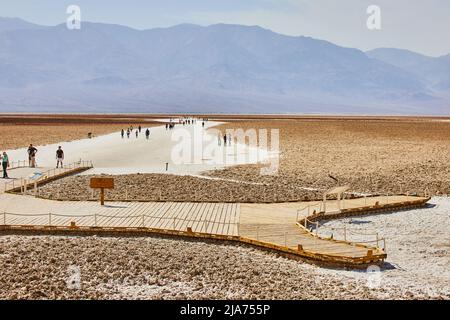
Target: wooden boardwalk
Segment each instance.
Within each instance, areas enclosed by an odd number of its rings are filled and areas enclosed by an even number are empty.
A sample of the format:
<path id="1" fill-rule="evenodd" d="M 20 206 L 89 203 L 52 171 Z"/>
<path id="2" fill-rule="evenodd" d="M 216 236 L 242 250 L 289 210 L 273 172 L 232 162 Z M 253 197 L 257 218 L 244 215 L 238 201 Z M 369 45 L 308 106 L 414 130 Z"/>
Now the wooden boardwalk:
<path id="1" fill-rule="evenodd" d="M 97 202 L 81 201 L 54 201 L 5 193 L 0 196 L 0 230 L 72 231 L 95 232 L 128 232 L 166 234 L 239 241 L 309 260 L 331 265 L 356 267 L 374 263 L 381 263 L 386 257 L 384 250 L 374 245 L 361 245 L 340 240 L 320 238 L 298 222 L 310 215 L 320 203 L 308 202 L 265 204 L 214 203 L 175 202 L 111 202 L 102 207 Z M 337 212 L 337 203 L 330 201 L 326 204 L 331 210 L 329 214 L 336 218 L 340 214 L 362 214 L 374 207 L 381 209 L 394 205 L 396 209 L 402 206 L 420 206 L 428 202 L 427 198 L 400 196 L 346 200 L 346 209 Z"/>
<path id="2" fill-rule="evenodd" d="M 25 226 L 29 225 L 47 227 L 51 226 L 58 227 L 70 226 L 73 221 L 78 227 L 132 228 L 146 228 L 185 231 L 190 227 L 192 232 L 234 236 L 238 236 L 238 212 L 239 204 L 229 203 L 202 203 L 180 202 L 111 202 L 104 206 L 100 206 L 98 202 L 82 201 L 54 201 L 25 196 L 3 194 L 0 198 L 0 225 Z"/>

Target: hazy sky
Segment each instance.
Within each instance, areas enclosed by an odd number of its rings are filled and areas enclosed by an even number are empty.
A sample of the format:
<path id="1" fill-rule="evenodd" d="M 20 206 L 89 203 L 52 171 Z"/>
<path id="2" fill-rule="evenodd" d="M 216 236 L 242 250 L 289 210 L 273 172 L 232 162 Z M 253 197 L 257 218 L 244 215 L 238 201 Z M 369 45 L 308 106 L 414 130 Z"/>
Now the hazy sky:
<path id="1" fill-rule="evenodd" d="M 0 4 L 0 16 L 17 17 L 40 24 L 53 25 L 65 22 L 67 6 L 72 4 L 79 5 L 82 11 L 82 20 L 120 24 L 140 29 L 171 26 L 181 23 L 193 23 L 203 25 L 219 23 L 228 23 L 250 25 L 259 25 L 277 32 L 290 35 L 304 35 L 326 40 L 340 45 L 367 50 L 379 47 L 390 47 L 403 48 L 434 56 L 450 54 L 450 0 L 125 0 L 16 0 L 10 1 L 2 0 Z M 366 10 L 369 5 L 377 5 L 381 8 L 382 30 L 369 31 L 366 26 L 367 15 Z"/>

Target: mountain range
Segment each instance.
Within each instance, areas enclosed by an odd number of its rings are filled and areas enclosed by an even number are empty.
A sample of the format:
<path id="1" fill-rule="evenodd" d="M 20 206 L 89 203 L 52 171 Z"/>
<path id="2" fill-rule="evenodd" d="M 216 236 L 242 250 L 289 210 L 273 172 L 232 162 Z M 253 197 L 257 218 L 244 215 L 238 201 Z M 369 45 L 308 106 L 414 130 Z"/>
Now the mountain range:
<path id="1" fill-rule="evenodd" d="M 83 22 L 80 30 L 68 30 L 65 24 L 54 26 L 41 26 L 15 18 L 0 18 L 0 112 L 135 112 L 158 113 L 166 112 L 233 113 L 285 113 L 414 114 L 447 114 L 450 110 L 450 55 L 434 58 L 405 50 L 384 48 L 366 52 L 307 37 L 285 36 L 257 26 L 217 24 L 206 27 L 188 24 L 147 30 L 139 30 L 117 25 Z"/>

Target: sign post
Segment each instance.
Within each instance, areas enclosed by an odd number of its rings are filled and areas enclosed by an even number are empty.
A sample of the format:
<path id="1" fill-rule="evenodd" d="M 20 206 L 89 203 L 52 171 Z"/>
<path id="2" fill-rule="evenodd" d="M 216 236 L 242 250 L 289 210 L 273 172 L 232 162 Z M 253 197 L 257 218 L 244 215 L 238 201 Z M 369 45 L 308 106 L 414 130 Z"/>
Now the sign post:
<path id="1" fill-rule="evenodd" d="M 102 207 L 104 204 L 105 193 L 104 189 L 114 189 L 114 179 L 112 178 L 91 178 L 90 181 L 90 187 L 93 189 L 100 189 L 100 200 Z"/>

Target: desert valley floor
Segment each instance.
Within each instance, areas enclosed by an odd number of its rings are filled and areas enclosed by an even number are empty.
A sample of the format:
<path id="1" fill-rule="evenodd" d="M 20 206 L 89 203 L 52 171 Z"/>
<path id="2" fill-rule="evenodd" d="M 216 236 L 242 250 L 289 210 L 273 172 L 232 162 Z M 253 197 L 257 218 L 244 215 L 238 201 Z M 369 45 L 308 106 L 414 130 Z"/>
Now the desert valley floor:
<path id="1" fill-rule="evenodd" d="M 431 196 L 429 203 L 423 208 L 329 221 L 320 226 L 319 232 L 325 236 L 344 226 L 357 237 L 354 241 L 365 241 L 364 233 L 379 233 L 386 241 L 388 257 L 380 272 L 373 274 L 362 271 L 325 268 L 285 258 L 273 252 L 265 252 L 245 245 L 206 240 L 189 240 L 170 237 L 55 236 L 0 233 L 0 299 L 125 298 L 150 299 L 317 299 L 450 299 L 450 120 L 445 118 L 349 117 L 268 117 L 197 116 L 197 127 L 216 138 L 219 129 L 221 136 L 230 130 L 279 130 L 279 168 L 275 175 L 261 175 L 261 169 L 268 164 L 247 160 L 231 165 L 214 165 L 207 161 L 201 164 L 179 165 L 169 161 L 173 146 L 170 134 L 163 126 L 169 117 L 137 115 L 106 116 L 46 115 L 35 116 L 9 115 L 0 117 L 1 151 L 7 151 L 11 161 L 26 160 L 26 147 L 31 143 L 38 148 L 38 166 L 44 168 L 55 167 L 54 153 L 58 145 L 64 146 L 67 163 L 81 159 L 94 161 L 94 168 L 80 174 L 70 176 L 47 183 L 39 191 L 40 198 L 64 201 L 91 200 L 99 195 L 89 188 L 90 177 L 115 177 L 115 189 L 107 193 L 108 200 L 126 201 L 149 200 L 243 203 L 311 201 L 320 201 L 324 191 L 337 185 L 350 185 L 349 194 L 406 194 Z M 122 139 L 119 131 L 132 125 L 135 129 L 140 125 L 152 133 L 147 141 L 143 134 Z M 74 288 L 67 282 L 74 267 L 80 272 L 80 287 Z M 209 117 L 205 127 L 201 129 L 201 118 Z M 86 140 L 88 132 L 95 137 Z M 236 152 L 231 146 L 226 153 Z"/>

